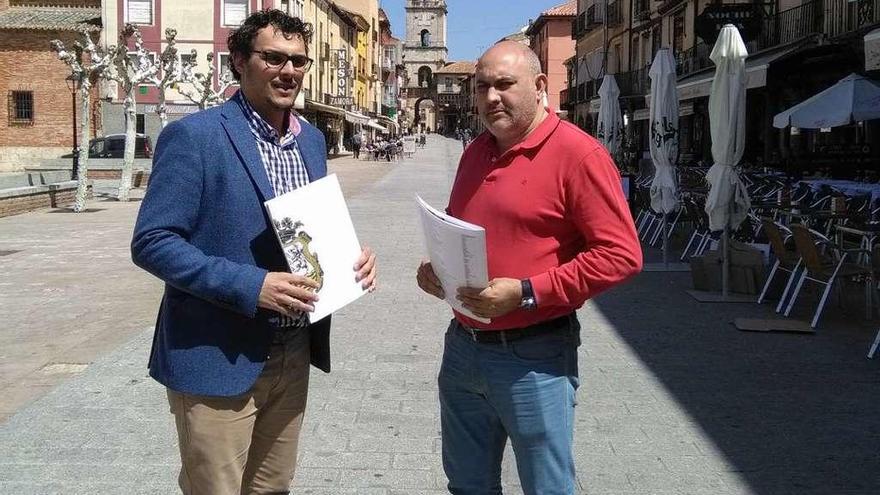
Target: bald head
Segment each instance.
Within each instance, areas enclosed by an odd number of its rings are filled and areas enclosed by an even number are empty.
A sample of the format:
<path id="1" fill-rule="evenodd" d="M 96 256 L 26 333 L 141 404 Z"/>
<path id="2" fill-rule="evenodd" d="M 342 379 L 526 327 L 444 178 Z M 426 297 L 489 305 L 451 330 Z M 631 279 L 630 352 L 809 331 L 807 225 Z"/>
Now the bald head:
<path id="1" fill-rule="evenodd" d="M 477 67 L 485 63 L 495 62 L 500 58 L 517 58 L 516 65 L 523 64 L 528 70 L 530 75 L 536 76 L 542 73 L 541 64 L 539 58 L 531 48 L 521 43 L 509 40 L 505 40 L 497 43 L 488 49 L 480 58 L 477 62 Z"/>
<path id="2" fill-rule="evenodd" d="M 489 131 L 496 139 L 499 149 L 504 150 L 525 138 L 547 115 L 541 101 L 547 90 L 547 77 L 541 71 L 539 59 L 530 48 L 517 42 L 503 41 L 493 46 L 482 55 L 476 64 L 475 77 L 475 93 L 478 112 Z"/>

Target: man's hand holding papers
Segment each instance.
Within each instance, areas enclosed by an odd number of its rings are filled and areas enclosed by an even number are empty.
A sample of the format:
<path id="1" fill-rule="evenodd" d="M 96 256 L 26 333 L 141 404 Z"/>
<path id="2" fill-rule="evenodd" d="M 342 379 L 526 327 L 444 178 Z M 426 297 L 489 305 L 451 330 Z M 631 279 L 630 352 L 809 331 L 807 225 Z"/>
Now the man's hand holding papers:
<path id="1" fill-rule="evenodd" d="M 423 263 L 420 267 L 418 276 L 419 286 L 427 292 L 445 300 L 457 311 L 482 322 L 489 323 L 489 319 L 476 314 L 469 309 L 456 297 L 458 289 L 463 287 L 472 288 L 481 291 L 489 286 L 485 239 L 485 230 L 480 226 L 468 223 L 445 214 L 433 208 L 420 198 L 417 197 L 430 263 Z"/>

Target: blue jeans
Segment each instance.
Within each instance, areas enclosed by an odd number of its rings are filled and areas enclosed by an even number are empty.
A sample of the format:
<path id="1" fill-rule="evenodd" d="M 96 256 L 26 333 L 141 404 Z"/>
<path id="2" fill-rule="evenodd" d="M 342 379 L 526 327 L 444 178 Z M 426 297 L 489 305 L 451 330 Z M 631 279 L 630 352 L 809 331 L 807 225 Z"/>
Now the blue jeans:
<path id="1" fill-rule="evenodd" d="M 454 495 L 501 494 L 501 460 L 508 437 L 511 441 L 523 490 L 526 495 L 567 495 L 575 493 L 575 473 L 572 452 L 574 413 L 578 384 L 577 350 L 580 326 L 573 313 L 566 328 L 550 333 L 497 344 L 476 342 L 452 321 L 445 336 L 445 348 L 438 380 L 441 412 L 443 466 L 449 480 L 448 489 Z"/>

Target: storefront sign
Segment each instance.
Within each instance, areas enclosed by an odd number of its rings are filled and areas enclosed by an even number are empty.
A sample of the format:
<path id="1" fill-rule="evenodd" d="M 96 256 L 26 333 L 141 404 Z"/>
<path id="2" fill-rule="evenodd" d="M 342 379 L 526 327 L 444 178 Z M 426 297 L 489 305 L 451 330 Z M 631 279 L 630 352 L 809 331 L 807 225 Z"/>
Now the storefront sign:
<path id="1" fill-rule="evenodd" d="M 336 75 L 337 81 L 336 96 L 331 97 L 331 104 L 337 106 L 353 105 L 352 97 L 348 97 L 348 92 L 349 62 L 347 58 L 347 49 L 338 49 L 336 56 Z M 337 103 L 337 101 L 345 103 Z"/>
<path id="2" fill-rule="evenodd" d="M 353 105 L 353 97 L 347 96 L 331 96 L 329 102 L 330 105 L 341 107 L 347 107 Z"/>
<path id="3" fill-rule="evenodd" d="M 695 20 L 695 31 L 698 36 L 711 46 L 715 43 L 720 32 L 724 25 L 729 24 L 736 26 L 745 42 L 753 40 L 760 34 L 761 28 L 762 13 L 758 4 L 719 4 L 711 3 L 705 7 L 701 14 Z"/>

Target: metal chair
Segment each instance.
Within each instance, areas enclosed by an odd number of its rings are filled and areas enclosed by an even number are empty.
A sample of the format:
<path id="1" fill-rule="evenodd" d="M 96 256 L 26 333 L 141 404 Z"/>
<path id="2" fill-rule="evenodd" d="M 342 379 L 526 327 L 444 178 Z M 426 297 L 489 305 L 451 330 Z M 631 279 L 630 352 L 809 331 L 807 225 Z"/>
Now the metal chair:
<path id="1" fill-rule="evenodd" d="M 795 224 L 790 227 L 803 268 L 801 274 L 784 314 L 788 317 L 805 280 L 809 280 L 825 287 L 811 323 L 811 328 L 816 328 L 819 319 L 835 280 L 840 277 L 847 277 L 864 276 L 867 284 L 871 280 L 871 268 L 852 263 L 846 263 L 846 258 L 849 253 L 838 248 L 822 234 L 812 230 L 801 224 Z M 819 246 L 835 252 L 837 256 L 837 262 L 832 258 L 824 257 L 820 254 Z"/>
<path id="2" fill-rule="evenodd" d="M 790 274 L 789 275 L 786 285 L 780 296 L 776 309 L 776 314 L 781 311 L 793 282 L 801 265 L 801 260 L 797 253 L 786 248 L 784 244 L 792 238 L 791 232 L 785 227 L 767 218 L 763 218 L 761 222 L 763 230 L 767 237 L 776 260 L 768 276 L 764 286 L 757 300 L 759 304 L 763 302 L 776 273 L 782 271 Z"/>

